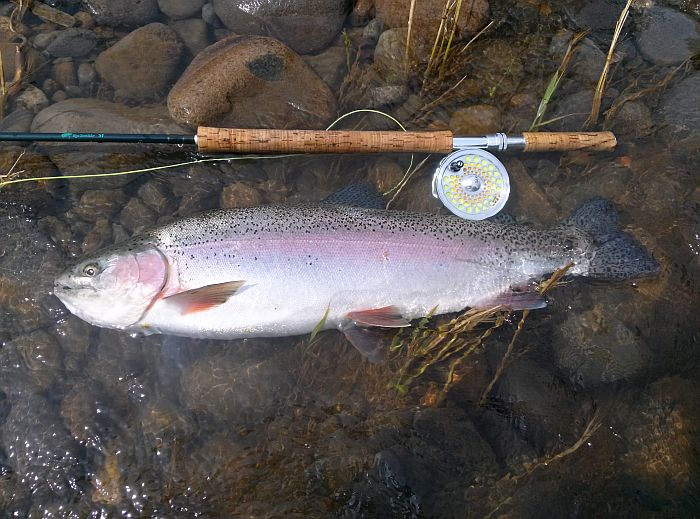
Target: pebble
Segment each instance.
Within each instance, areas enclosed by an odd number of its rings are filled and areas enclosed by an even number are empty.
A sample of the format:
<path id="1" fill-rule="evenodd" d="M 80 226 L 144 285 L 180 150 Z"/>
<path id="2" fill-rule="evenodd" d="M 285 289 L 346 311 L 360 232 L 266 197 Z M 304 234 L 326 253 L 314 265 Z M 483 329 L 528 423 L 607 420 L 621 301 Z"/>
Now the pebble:
<path id="1" fill-rule="evenodd" d="M 405 62 L 407 29 L 403 28 L 386 30 L 380 36 L 375 49 L 374 58 L 374 67 L 380 76 L 388 84 L 405 84 L 407 80 L 407 76 L 405 70 Z"/>
<path id="2" fill-rule="evenodd" d="M 160 23 L 152 23 L 133 31 L 111 47 L 101 53 L 97 58 L 95 64 L 97 70 L 104 80 L 114 88 L 116 96 L 141 100 L 154 98 L 163 93 L 175 75 L 182 54 L 183 46 L 175 31 L 169 27 Z M 144 54 L 144 49 L 148 49 L 148 55 Z"/>
<path id="3" fill-rule="evenodd" d="M 204 4 L 206 3 L 206 0 L 158 0 L 158 5 L 161 11 L 167 16 L 174 20 L 178 20 L 190 18 L 200 13 Z"/>
<path id="4" fill-rule="evenodd" d="M 80 27 L 87 29 L 94 27 L 95 23 L 93 17 L 88 13 L 84 11 L 79 11 L 73 15 L 77 22 Z"/>
<path id="5" fill-rule="evenodd" d="M 89 54 L 96 46 L 98 39 L 96 34 L 90 30 L 79 28 L 68 28 L 56 32 L 58 33 L 46 47 L 46 51 L 53 56 L 58 57 L 80 57 Z"/>
<path id="6" fill-rule="evenodd" d="M 53 66 L 52 75 L 58 84 L 65 87 L 68 86 L 74 86 L 78 85 L 78 81 L 75 64 L 71 58 L 60 58 L 55 60 Z"/>
<path id="7" fill-rule="evenodd" d="M 78 65 L 77 75 L 78 83 L 81 88 L 85 89 L 89 87 L 95 80 L 97 76 L 97 73 L 93 64 L 85 62 Z"/>
<path id="8" fill-rule="evenodd" d="M 16 105 L 23 107 L 32 112 L 37 113 L 45 108 L 49 106 L 49 100 L 42 90 L 32 85 L 27 85 L 19 95 L 15 99 Z"/>

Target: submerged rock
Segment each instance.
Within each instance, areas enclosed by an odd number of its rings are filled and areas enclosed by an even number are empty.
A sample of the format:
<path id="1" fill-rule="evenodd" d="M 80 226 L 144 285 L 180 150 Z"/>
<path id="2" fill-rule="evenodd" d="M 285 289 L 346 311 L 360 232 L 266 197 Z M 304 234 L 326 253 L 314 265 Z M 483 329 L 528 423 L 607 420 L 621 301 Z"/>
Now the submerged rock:
<path id="1" fill-rule="evenodd" d="M 568 313 L 564 321 L 555 331 L 558 341 L 554 351 L 557 362 L 561 369 L 568 374 L 574 384 L 583 387 L 594 387 L 604 384 L 629 379 L 640 374 L 650 364 L 651 354 L 634 328 L 623 321 L 620 317 L 631 314 L 629 307 L 624 304 L 597 304 L 588 311 Z"/>
<path id="2" fill-rule="evenodd" d="M 41 111 L 33 120 L 31 132 L 63 132 L 68 129 L 75 132 L 152 133 L 187 133 L 183 128 L 174 123 L 163 106 L 157 106 L 130 108 L 121 104 L 93 99 L 76 98 L 57 103 Z M 95 143 L 87 147 L 79 144 L 74 147 L 65 144 L 49 145 L 44 146 L 53 162 L 60 170 L 69 174 L 93 174 L 148 167 L 148 157 L 155 147 L 141 144 L 128 145 Z M 100 178 L 99 185 L 89 181 L 71 180 L 72 185 L 81 185 L 82 189 L 114 187 L 122 186 L 134 179 L 134 175 Z"/>
<path id="3" fill-rule="evenodd" d="M 637 46 L 643 57 L 656 65 L 666 66 L 678 64 L 697 53 L 697 43 L 700 39 L 700 25 L 690 17 L 675 10 L 663 6 L 655 5 L 635 18 Z"/>
<path id="4" fill-rule="evenodd" d="M 115 90 L 116 96 L 134 99 L 150 99 L 162 94 L 173 78 L 182 54 L 183 46 L 175 31 L 164 24 L 153 23 L 135 30 L 99 55 L 95 63 L 98 72 Z"/>
<path id="5" fill-rule="evenodd" d="M 673 86 L 665 93 L 660 104 L 658 111 L 663 123 L 663 130 L 661 134 L 671 147 L 695 157 L 700 146 L 700 106 L 697 101 L 697 94 L 700 90 L 700 76 L 696 73 Z"/>
<path id="6" fill-rule="evenodd" d="M 201 12 L 202 7 L 206 2 L 206 0 L 158 0 L 158 6 L 163 13 L 172 19 L 177 20 L 190 18 Z"/>
<path id="7" fill-rule="evenodd" d="M 228 423 L 245 422 L 257 423 L 265 417 L 275 413 L 275 409 L 288 400 L 293 384 L 291 374 L 278 365 L 274 359 L 241 361 L 237 356 L 220 354 L 197 360 L 184 371 L 181 380 L 182 401 L 190 410 Z"/>
<path id="8" fill-rule="evenodd" d="M 441 0 L 428 0 L 415 3 L 411 40 L 411 44 L 416 49 L 418 60 L 428 60 L 437 33 L 440 26 L 445 2 Z M 455 37 L 455 41 L 474 34 L 488 22 L 489 12 L 489 5 L 487 0 L 473 0 L 468 2 L 462 2 Z M 407 27 L 410 13 L 411 0 L 376 0 L 376 17 L 390 28 Z"/>
<path id="9" fill-rule="evenodd" d="M 96 34 L 90 30 L 79 28 L 70 28 L 47 34 L 52 38 L 51 43 L 46 47 L 46 51 L 53 56 L 58 57 L 79 57 L 89 54 L 96 46 L 98 39 Z"/>
<path id="10" fill-rule="evenodd" d="M 173 118 L 180 123 L 195 126 L 205 125 L 237 127 L 304 128 L 322 128 L 335 116 L 336 108 L 335 100 L 327 85 L 290 49 L 273 38 L 231 36 L 212 45 L 198 54 L 171 90 L 168 99 L 168 107 Z"/>
<path id="11" fill-rule="evenodd" d="M 297 52 L 305 54 L 320 50 L 329 44 L 339 32 L 350 9 L 349 0 L 261 0 L 252 3 L 246 0 L 213 0 L 214 10 L 225 26 L 235 33 L 251 35 L 268 35 L 278 38 Z"/>
<path id="12" fill-rule="evenodd" d="M 97 24 L 115 27 L 120 26 L 134 27 L 147 24 L 157 19 L 159 12 L 157 0 L 81 0 L 86 9 L 94 18 Z"/>

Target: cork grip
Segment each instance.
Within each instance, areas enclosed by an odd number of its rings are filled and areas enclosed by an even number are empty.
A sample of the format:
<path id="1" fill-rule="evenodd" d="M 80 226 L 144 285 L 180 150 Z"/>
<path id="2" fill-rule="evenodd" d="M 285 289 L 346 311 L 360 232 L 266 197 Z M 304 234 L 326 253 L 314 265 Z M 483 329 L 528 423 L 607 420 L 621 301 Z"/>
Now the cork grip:
<path id="1" fill-rule="evenodd" d="M 450 131 L 420 132 L 378 131 L 344 131 L 298 130 L 242 129 L 199 127 L 197 133 L 198 150 L 205 153 L 212 152 L 262 153 L 366 153 L 389 152 L 429 152 L 450 153 L 453 147 L 453 136 Z"/>
<path id="2" fill-rule="evenodd" d="M 616 138 L 612 132 L 527 132 L 523 134 L 525 142 L 525 151 L 529 152 L 534 151 L 566 151 L 587 149 L 597 151 L 602 151 L 609 150 L 615 147 L 617 143 Z"/>

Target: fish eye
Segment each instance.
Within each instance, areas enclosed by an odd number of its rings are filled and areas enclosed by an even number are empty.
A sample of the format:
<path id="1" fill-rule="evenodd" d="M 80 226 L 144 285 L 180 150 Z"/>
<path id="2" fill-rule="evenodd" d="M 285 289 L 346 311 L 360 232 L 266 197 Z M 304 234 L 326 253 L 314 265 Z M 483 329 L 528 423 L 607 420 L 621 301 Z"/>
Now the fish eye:
<path id="1" fill-rule="evenodd" d="M 91 277 L 95 276 L 98 272 L 98 266 L 95 264 L 87 264 L 83 269 L 83 274 L 89 277 Z"/>

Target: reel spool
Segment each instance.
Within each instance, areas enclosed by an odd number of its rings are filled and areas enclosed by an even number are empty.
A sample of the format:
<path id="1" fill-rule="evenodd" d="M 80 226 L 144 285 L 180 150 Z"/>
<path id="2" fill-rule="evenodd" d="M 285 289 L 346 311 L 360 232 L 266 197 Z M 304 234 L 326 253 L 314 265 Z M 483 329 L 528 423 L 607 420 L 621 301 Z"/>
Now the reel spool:
<path id="1" fill-rule="evenodd" d="M 452 152 L 441 161 L 433 177 L 433 196 L 440 199 L 445 206 L 453 213 L 462 218 L 472 220 L 482 220 L 495 215 L 506 205 L 510 192 L 510 184 L 507 172 L 502 163 L 493 155 L 486 151 L 478 149 L 463 149 Z"/>

